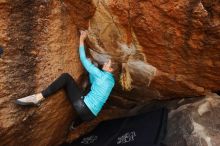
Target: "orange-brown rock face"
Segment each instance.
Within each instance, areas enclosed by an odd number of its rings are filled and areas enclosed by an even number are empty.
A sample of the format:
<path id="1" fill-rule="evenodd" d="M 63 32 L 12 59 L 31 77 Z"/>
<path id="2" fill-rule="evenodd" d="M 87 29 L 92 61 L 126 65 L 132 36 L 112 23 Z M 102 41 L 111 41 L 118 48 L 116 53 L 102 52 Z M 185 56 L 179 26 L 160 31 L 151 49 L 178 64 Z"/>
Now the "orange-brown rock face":
<path id="1" fill-rule="evenodd" d="M 90 49 L 90 54 L 98 63 L 103 63 L 108 59 L 112 59 L 116 68 L 116 74 L 117 84 L 114 92 L 97 121 L 123 115 L 124 112 L 150 99 L 163 99 L 203 95 L 208 91 L 220 91 L 220 77 L 219 73 L 220 63 L 220 16 L 219 0 L 178 0 L 174 1 L 170 0 L 64 0 L 57 1 L 53 0 L 0 0 L 0 44 L 4 49 L 4 53 L 0 61 L 0 145 L 13 146 L 17 145 L 27 146 L 31 145 L 38 146 L 46 145 L 51 146 L 57 145 L 65 139 L 69 125 L 74 115 L 72 107 L 62 91 L 49 98 L 41 107 L 21 107 L 14 104 L 15 99 L 41 91 L 63 72 L 69 72 L 76 80 L 83 71 L 78 55 L 78 29 L 89 29 L 89 35 L 87 43 Z M 75 138 L 88 130 L 87 126 L 94 125 L 90 123 L 71 133 L 70 137 Z M 120 84 L 130 92 L 123 91 Z"/>
<path id="2" fill-rule="evenodd" d="M 74 21 L 80 22 L 80 26 L 86 28 L 88 24 L 89 17 L 92 13 L 87 13 L 85 10 L 83 14 L 77 16 L 81 19 L 73 19 L 69 13 L 68 7 L 60 1 L 36 0 L 11 0 L 5 1 L 0 0 L 0 44 L 4 49 L 4 53 L 0 61 L 0 145 L 15 146 L 35 146 L 58 145 L 60 141 L 64 140 L 67 131 L 74 114 L 72 107 L 62 91 L 51 97 L 39 107 L 22 107 L 14 104 L 15 99 L 39 92 L 47 86 L 63 72 L 69 72 L 76 80 L 82 72 L 81 62 L 79 62 L 78 51 L 78 42 L 77 25 Z M 81 17 L 86 14 L 87 18 Z M 92 4 L 91 7 L 91 12 L 92 12 Z M 78 7 L 76 3 L 75 7 Z"/>
<path id="3" fill-rule="evenodd" d="M 108 56 L 117 62 L 123 63 L 123 66 L 127 66 L 133 81 L 131 84 L 137 92 L 147 90 L 152 92 L 147 92 L 149 96 L 153 91 L 154 97 L 159 96 L 160 98 L 181 97 L 202 95 L 208 90 L 215 91 L 219 90 L 220 84 L 219 68 L 220 66 L 220 31 L 219 26 L 220 22 L 219 15 L 219 1 L 177 0 L 179 1 L 165 0 L 164 1 L 158 0 L 141 1 L 133 0 L 117 0 L 103 1 L 93 0 L 97 8 L 94 16 L 90 22 L 90 30 L 91 34 L 90 38 L 93 48 L 97 52 L 101 52 Z M 93 53 L 96 58 L 101 59 L 96 53 Z"/>

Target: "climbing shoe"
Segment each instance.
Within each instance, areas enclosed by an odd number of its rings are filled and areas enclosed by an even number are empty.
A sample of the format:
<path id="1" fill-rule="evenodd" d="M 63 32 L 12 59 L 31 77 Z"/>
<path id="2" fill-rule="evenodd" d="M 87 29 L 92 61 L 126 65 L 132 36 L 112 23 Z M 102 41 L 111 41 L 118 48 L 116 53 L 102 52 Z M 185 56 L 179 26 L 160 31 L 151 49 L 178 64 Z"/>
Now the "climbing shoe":
<path id="1" fill-rule="evenodd" d="M 75 121 L 73 121 L 70 126 L 69 129 L 69 131 L 74 131 L 76 128 Z"/>
<path id="2" fill-rule="evenodd" d="M 74 120 L 73 120 L 69 128 L 69 131 L 71 131 L 75 130 L 78 126 L 82 124 L 83 121 L 78 117 Z"/>
<path id="3" fill-rule="evenodd" d="M 45 100 L 44 99 L 44 98 L 39 99 L 37 98 L 37 94 L 34 94 L 29 96 L 21 98 L 20 98 L 15 101 L 16 104 L 23 105 L 33 105 L 40 106 L 41 101 Z"/>

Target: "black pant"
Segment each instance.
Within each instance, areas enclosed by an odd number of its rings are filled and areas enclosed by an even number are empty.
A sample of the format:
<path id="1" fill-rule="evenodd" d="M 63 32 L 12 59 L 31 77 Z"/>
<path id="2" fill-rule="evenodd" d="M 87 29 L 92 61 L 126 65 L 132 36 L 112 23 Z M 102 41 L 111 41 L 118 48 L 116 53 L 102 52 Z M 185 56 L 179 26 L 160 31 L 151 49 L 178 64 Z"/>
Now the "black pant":
<path id="1" fill-rule="evenodd" d="M 82 121 L 87 121 L 91 120 L 96 117 L 95 116 L 90 110 L 84 102 L 83 99 L 83 95 L 80 89 L 75 81 L 70 74 L 66 73 L 64 73 L 53 82 L 44 90 L 42 92 L 43 97 L 46 98 L 51 95 L 55 93 L 62 88 L 65 89 L 67 96 L 70 100 L 77 112 L 80 118 L 76 117 L 77 122 Z"/>

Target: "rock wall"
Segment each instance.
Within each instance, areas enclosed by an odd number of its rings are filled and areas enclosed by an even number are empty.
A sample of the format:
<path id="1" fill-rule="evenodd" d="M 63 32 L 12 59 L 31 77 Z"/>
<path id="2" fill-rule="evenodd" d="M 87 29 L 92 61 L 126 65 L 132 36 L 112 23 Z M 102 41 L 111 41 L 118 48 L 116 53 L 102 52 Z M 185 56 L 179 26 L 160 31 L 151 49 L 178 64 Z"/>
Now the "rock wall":
<path id="1" fill-rule="evenodd" d="M 131 79 L 126 80 L 133 88 L 132 92 L 143 92 L 143 95 L 148 95 L 148 98 L 152 96 L 161 99 L 175 97 L 186 97 L 203 95 L 208 91 L 218 91 L 220 86 L 220 77 L 218 72 L 220 64 L 220 50 L 219 7 L 219 0 L 210 1 L 201 0 L 179 0 L 175 1 L 169 0 L 150 0 L 146 1 L 128 0 L 93 0 L 96 7 L 96 12 L 90 21 L 90 25 L 89 29 L 91 33 L 90 38 L 93 57 L 102 62 L 103 55 L 113 59 L 117 63 L 119 70 L 125 68 L 130 73 Z"/>
<path id="2" fill-rule="evenodd" d="M 14 104 L 15 99 L 39 92 L 47 86 L 63 72 L 68 72 L 77 80 L 83 70 L 79 61 L 78 52 L 78 23 L 81 22 L 80 24 L 81 28 L 87 27 L 90 13 L 89 11 L 87 15 L 87 19 L 78 14 L 79 19 L 72 18 L 68 9 L 62 1 L 34 0 L 0 0 L 0 42 L 4 49 L 4 54 L 0 61 L 0 145 L 15 146 L 27 146 L 32 145 L 36 146 L 51 145 L 57 145 L 65 137 L 74 114 L 73 109 L 62 91 L 51 97 L 39 107 L 22 107 Z M 74 6 L 78 9 L 77 5 L 84 6 L 83 2 L 79 2 Z"/>
<path id="3" fill-rule="evenodd" d="M 98 118 L 90 123 L 85 124 L 74 132 L 69 134 L 71 140 L 86 132 L 101 120 L 124 115 L 126 111 L 151 99 L 163 99 L 205 95 L 209 91 L 215 92 L 220 90 L 220 78 L 219 74 L 220 60 L 220 37 L 219 0 L 209 0 L 179 0 L 175 1 L 167 0 L 97 0 L 62 0 L 58 1 L 52 0 L 0 0 L 0 44 L 4 49 L 4 54 L 0 61 L 0 145 L 16 145 L 29 146 L 56 145 L 65 140 L 69 125 L 75 113 L 62 91 L 51 97 L 39 107 L 21 107 L 14 104 L 15 99 L 41 91 L 63 72 L 69 72 L 76 80 L 84 72 L 78 58 L 78 29 L 89 29 L 89 38 L 87 42 L 88 53 L 99 63 L 103 63 L 109 58 L 113 60 L 117 84 L 110 99 Z"/>

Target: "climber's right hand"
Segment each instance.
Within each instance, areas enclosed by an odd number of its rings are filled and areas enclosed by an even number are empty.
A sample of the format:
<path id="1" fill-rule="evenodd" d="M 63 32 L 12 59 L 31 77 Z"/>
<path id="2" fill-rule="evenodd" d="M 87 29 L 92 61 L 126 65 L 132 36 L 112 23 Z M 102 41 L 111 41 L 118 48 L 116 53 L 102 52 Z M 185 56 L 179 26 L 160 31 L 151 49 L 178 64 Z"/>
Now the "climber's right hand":
<path id="1" fill-rule="evenodd" d="M 86 38 L 88 34 L 87 30 L 83 31 L 82 29 L 80 32 L 80 41 L 84 41 Z"/>

